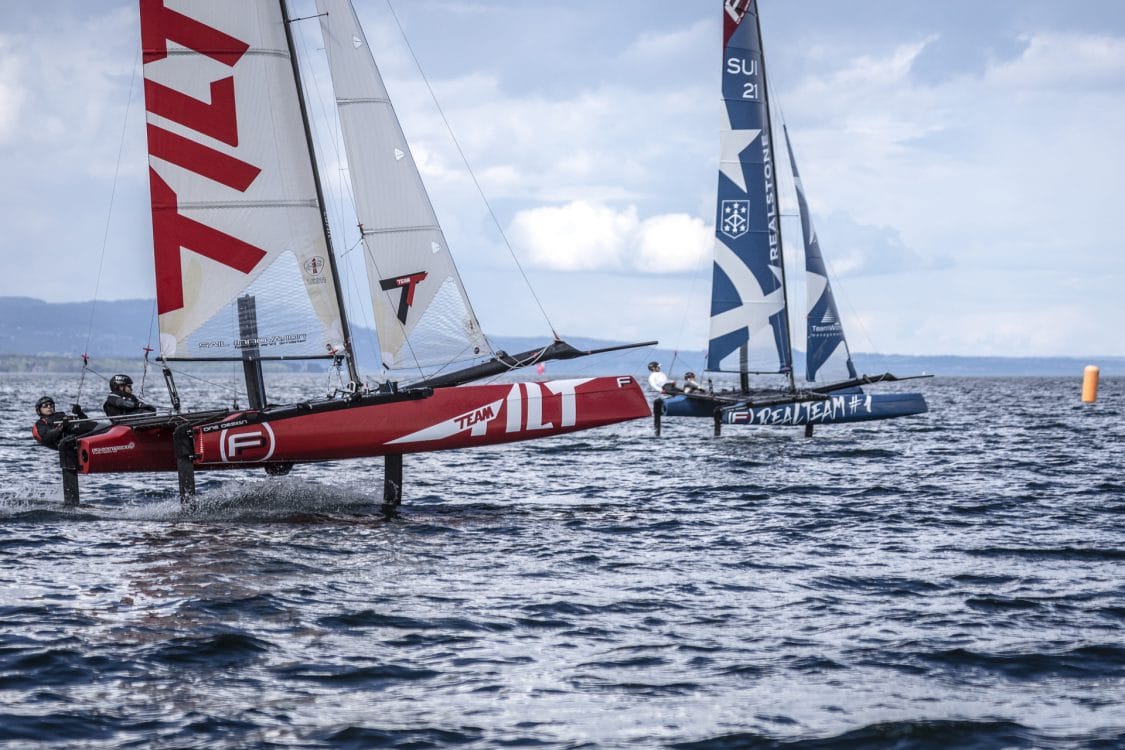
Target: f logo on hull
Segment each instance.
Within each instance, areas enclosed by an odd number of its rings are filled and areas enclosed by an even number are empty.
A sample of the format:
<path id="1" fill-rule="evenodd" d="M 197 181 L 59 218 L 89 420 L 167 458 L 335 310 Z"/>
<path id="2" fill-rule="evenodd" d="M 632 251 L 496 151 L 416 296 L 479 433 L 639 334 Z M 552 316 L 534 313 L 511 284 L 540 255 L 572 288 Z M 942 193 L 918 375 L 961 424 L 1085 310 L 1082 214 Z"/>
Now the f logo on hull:
<path id="1" fill-rule="evenodd" d="M 259 462 L 267 460 L 272 456 L 276 447 L 274 433 L 268 423 L 262 423 L 222 431 L 219 438 L 220 456 L 223 463 L 241 463 Z"/>

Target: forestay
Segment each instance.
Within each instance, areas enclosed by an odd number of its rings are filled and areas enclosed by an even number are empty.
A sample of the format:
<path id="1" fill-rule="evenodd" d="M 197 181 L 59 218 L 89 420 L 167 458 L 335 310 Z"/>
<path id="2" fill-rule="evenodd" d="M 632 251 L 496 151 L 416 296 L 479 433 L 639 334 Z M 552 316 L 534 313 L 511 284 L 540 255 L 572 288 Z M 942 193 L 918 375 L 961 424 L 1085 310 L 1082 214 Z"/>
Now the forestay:
<path id="1" fill-rule="evenodd" d="M 190 359 L 240 358 L 244 350 L 257 348 L 261 357 L 323 356 L 343 350 L 343 326 L 302 117 L 281 7 L 279 2 L 231 2 L 227 0 L 193 0 L 166 7 L 163 0 L 140 0 L 154 243 L 161 354 L 167 358 Z M 240 332 L 236 298 L 249 294 L 256 298 L 258 335 L 250 340 Z"/>
<path id="2" fill-rule="evenodd" d="M 333 85 L 362 238 L 380 348 L 385 366 L 392 369 L 444 365 L 492 354 L 471 307 L 427 193 L 363 31 L 348 0 L 317 0 Z"/>
<path id="3" fill-rule="evenodd" d="M 709 371 L 791 372 L 791 363 L 774 158 L 756 3 L 752 0 L 727 0 L 724 5 L 723 115 L 714 254 L 710 337 L 707 362 Z"/>

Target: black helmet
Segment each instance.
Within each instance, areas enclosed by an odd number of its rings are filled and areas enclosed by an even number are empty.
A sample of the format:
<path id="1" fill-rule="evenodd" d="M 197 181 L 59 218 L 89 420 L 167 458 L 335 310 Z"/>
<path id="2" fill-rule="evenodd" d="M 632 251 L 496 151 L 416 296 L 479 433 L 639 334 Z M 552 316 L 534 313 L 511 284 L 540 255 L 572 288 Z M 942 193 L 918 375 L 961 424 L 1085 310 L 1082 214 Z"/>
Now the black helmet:
<path id="1" fill-rule="evenodd" d="M 123 374 L 115 374 L 110 380 L 110 390 L 114 393 L 118 393 L 126 386 L 132 386 L 133 382 L 130 376 Z"/>
<path id="2" fill-rule="evenodd" d="M 653 361 L 648 364 L 648 369 L 650 370 L 659 369 L 660 366 L 658 361 Z"/>
<path id="3" fill-rule="evenodd" d="M 54 406 L 54 400 L 48 396 L 44 396 L 37 400 L 35 405 L 35 409 L 37 413 L 46 405 Z"/>
<path id="4" fill-rule="evenodd" d="M 690 371 L 688 371 L 685 375 L 685 379 L 694 379 L 696 376 L 694 372 Z"/>

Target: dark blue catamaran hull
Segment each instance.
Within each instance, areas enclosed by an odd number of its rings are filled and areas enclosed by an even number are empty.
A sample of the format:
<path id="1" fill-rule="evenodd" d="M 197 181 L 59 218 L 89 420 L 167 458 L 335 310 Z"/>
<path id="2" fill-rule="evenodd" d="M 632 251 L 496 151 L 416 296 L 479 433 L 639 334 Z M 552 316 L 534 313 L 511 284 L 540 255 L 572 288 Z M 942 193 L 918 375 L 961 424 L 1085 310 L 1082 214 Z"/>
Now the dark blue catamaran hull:
<path id="1" fill-rule="evenodd" d="M 872 394 L 867 392 L 835 395 L 825 400 L 801 401 L 758 407 L 733 407 L 722 409 L 722 424 L 787 425 L 840 424 L 885 419 L 924 413 L 929 410 L 921 393 Z"/>
<path id="2" fill-rule="evenodd" d="M 653 406 L 654 412 L 658 411 L 662 416 L 677 417 L 713 417 L 716 410 L 732 404 L 728 401 L 723 402 L 703 397 L 691 397 L 679 395 L 655 400 Z"/>
<path id="3" fill-rule="evenodd" d="M 676 396 L 657 402 L 662 415 L 673 417 L 713 417 L 718 409 L 722 424 L 797 426 L 813 424 L 839 424 L 891 418 L 925 413 L 929 409 L 922 393 L 902 393 L 876 394 L 864 392 L 834 394 L 826 399 L 782 401 L 763 406 L 731 405 L 729 401 L 714 400 L 703 397 Z"/>

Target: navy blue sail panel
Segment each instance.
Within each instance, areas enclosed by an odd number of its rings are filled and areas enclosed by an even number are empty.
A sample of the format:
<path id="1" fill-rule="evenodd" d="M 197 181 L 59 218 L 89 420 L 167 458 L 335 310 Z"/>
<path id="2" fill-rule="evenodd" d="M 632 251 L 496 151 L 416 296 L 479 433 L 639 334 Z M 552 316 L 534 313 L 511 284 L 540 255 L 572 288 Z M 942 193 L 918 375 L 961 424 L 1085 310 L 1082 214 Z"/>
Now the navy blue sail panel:
<path id="1" fill-rule="evenodd" d="M 796 190 L 803 235 L 805 254 L 807 301 L 807 362 L 806 379 L 810 382 L 816 382 L 816 377 L 823 367 L 832 380 L 853 379 L 857 376 L 846 341 L 841 321 L 828 278 L 827 269 L 820 249 L 817 235 L 813 227 L 806 197 L 799 173 L 787 127 L 783 125 L 787 149 Z"/>
<path id="2" fill-rule="evenodd" d="M 789 372 L 792 366 L 786 316 L 777 191 L 756 1 L 752 0 L 724 0 L 724 52 L 722 64 L 723 122 L 716 216 L 710 335 L 707 366 L 710 371 Z"/>

